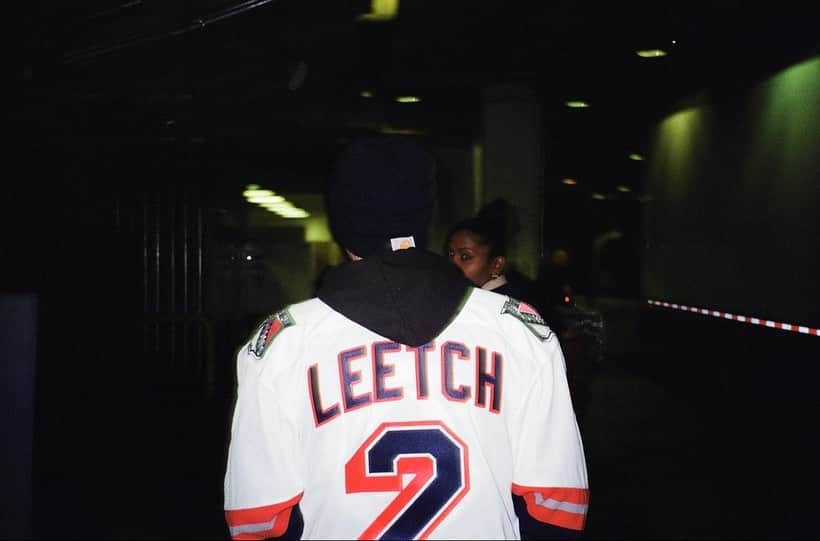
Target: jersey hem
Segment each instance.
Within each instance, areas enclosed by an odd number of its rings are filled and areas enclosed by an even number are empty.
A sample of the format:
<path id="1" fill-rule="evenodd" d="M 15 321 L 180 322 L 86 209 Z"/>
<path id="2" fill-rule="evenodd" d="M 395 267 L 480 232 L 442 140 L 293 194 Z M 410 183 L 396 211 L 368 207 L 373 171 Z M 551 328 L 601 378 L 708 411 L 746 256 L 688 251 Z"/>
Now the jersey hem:
<path id="1" fill-rule="evenodd" d="M 589 500 L 589 490 L 585 488 L 539 487 L 520 485 L 513 483 L 512 488 L 513 495 L 524 497 L 528 514 L 538 521 L 573 530 L 584 530 Z"/>
<path id="2" fill-rule="evenodd" d="M 287 529 L 293 507 L 298 504 L 304 493 L 300 493 L 289 500 L 270 505 L 250 508 L 225 509 L 225 514 L 231 538 L 235 540 L 255 540 L 281 536 Z"/>

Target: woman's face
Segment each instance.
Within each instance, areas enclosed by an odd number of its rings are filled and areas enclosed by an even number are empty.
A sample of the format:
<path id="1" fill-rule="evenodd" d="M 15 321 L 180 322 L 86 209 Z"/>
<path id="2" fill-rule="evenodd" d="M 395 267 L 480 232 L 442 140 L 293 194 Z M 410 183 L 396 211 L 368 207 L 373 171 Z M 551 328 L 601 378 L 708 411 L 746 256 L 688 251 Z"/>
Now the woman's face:
<path id="1" fill-rule="evenodd" d="M 456 232 L 450 237 L 448 247 L 448 257 L 452 263 L 459 267 L 464 275 L 475 285 L 479 287 L 491 279 L 493 273 L 501 275 L 504 258 L 500 256 L 490 259 L 490 247 L 475 234 L 466 230 L 461 230 Z"/>

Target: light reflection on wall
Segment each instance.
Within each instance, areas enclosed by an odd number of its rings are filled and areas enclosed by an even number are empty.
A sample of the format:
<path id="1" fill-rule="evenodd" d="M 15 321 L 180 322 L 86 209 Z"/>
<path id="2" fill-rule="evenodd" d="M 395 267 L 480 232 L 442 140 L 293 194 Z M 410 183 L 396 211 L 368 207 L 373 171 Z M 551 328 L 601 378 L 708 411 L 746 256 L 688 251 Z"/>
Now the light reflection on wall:
<path id="1" fill-rule="evenodd" d="M 305 232 L 305 241 L 310 243 L 315 242 L 331 242 L 334 241 L 330 232 L 326 215 L 323 214 L 319 215 L 314 214 L 309 218 L 304 220 Z"/>
<path id="2" fill-rule="evenodd" d="M 652 201 L 644 205 L 646 242 L 643 258 L 642 292 L 646 296 L 762 314 L 766 317 L 820 324 L 820 310 L 815 300 L 820 297 L 820 285 L 815 277 L 820 273 L 820 253 L 817 249 L 820 227 L 816 210 L 820 205 L 820 59 L 815 57 L 778 72 L 756 84 L 726 89 L 710 89 L 703 104 L 671 114 L 657 125 L 650 155 L 646 189 Z"/>
<path id="3" fill-rule="evenodd" d="M 687 190 L 687 183 L 691 178 L 692 169 L 699 154 L 703 151 L 702 146 L 709 144 L 706 140 L 707 135 L 705 126 L 707 113 L 704 107 L 686 109 L 667 117 L 661 124 L 658 130 L 650 168 L 652 172 L 651 178 L 656 179 L 661 177 L 665 179 L 664 186 L 671 196 L 683 196 Z"/>
<path id="4" fill-rule="evenodd" d="M 750 135 L 750 150 L 746 171 L 750 175 L 764 167 L 772 177 L 802 184 L 812 177 L 803 173 L 816 164 L 814 157 L 820 148 L 820 130 L 814 120 L 820 118 L 820 57 L 816 57 L 784 70 L 763 84 L 754 97 L 759 106 L 754 109 L 757 114 Z M 778 153 L 768 152 L 774 143 L 783 150 Z"/>

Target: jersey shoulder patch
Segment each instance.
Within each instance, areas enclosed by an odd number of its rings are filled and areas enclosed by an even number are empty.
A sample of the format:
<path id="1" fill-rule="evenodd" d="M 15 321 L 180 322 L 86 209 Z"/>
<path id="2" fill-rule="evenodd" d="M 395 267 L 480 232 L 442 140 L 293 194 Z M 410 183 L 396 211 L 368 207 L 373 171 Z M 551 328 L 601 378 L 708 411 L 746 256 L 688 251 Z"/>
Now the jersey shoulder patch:
<path id="1" fill-rule="evenodd" d="M 295 324 L 294 320 L 287 309 L 283 309 L 267 318 L 262 324 L 252 340 L 249 342 L 249 352 L 258 358 L 262 358 L 276 336 L 284 329 Z"/>
<path id="2" fill-rule="evenodd" d="M 508 297 L 502 308 L 501 314 L 509 314 L 523 322 L 531 332 L 542 341 L 548 341 L 553 335 L 551 330 L 536 309 L 529 305 L 512 297 Z"/>

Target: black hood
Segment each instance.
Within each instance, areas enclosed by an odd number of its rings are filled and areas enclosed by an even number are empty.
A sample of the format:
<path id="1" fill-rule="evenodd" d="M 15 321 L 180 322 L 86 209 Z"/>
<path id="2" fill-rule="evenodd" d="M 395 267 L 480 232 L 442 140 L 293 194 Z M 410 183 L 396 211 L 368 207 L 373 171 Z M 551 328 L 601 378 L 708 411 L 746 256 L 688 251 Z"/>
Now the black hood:
<path id="1" fill-rule="evenodd" d="M 348 318 L 380 335 L 402 344 L 416 347 L 434 340 L 456 315 L 471 285 L 457 268 L 441 256 L 419 249 L 406 249 L 347 263 L 327 271 L 317 293 L 318 298 Z"/>

